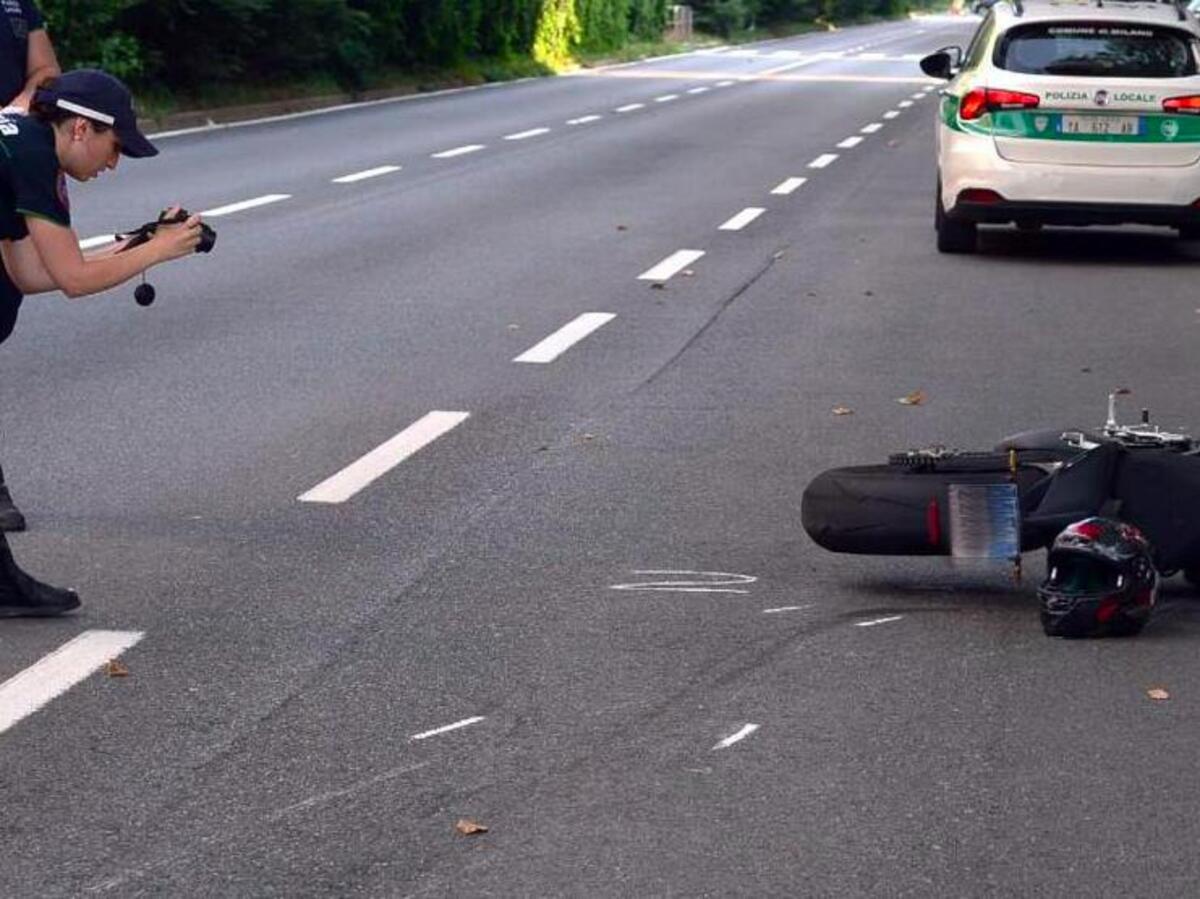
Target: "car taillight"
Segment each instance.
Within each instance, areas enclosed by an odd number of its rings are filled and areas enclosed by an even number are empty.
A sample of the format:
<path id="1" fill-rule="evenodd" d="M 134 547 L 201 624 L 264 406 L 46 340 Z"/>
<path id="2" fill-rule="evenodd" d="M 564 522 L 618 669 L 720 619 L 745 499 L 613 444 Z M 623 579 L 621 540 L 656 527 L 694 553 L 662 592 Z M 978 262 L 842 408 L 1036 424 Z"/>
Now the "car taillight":
<path id="1" fill-rule="evenodd" d="M 974 120 L 988 112 L 1001 109 L 1027 109 L 1039 107 L 1040 97 L 1034 94 L 990 88 L 977 88 L 968 92 L 960 102 L 959 117 L 964 120 Z"/>
<path id="2" fill-rule="evenodd" d="M 1163 100 L 1162 105 L 1163 111 L 1181 113 L 1200 114 L 1200 95 L 1183 96 L 1167 98 Z"/>

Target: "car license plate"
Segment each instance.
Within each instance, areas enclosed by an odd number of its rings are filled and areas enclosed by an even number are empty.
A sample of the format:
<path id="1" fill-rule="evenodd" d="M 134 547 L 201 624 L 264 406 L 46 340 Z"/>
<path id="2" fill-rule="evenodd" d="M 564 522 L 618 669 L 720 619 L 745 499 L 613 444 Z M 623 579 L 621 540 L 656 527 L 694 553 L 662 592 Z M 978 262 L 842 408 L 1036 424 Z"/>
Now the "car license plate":
<path id="1" fill-rule="evenodd" d="M 1137 116 L 1111 115 L 1062 115 L 1061 120 L 1061 132 L 1065 134 L 1094 135 L 1135 136 L 1142 133 L 1142 118 Z"/>

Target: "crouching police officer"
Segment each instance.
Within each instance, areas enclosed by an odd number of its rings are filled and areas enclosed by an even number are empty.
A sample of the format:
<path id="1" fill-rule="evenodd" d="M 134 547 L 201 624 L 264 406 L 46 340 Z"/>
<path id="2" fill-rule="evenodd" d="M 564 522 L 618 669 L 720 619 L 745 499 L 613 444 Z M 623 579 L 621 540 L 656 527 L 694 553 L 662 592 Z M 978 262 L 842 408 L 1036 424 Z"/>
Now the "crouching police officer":
<path id="1" fill-rule="evenodd" d="M 192 254 L 201 239 L 200 219 L 196 215 L 179 224 L 161 226 L 148 242 L 126 249 L 123 241 L 84 255 L 71 224 L 66 176 L 84 182 L 117 165 L 120 154 L 137 159 L 157 155 L 157 150 L 138 129 L 130 92 L 118 79 L 98 70 L 76 70 L 63 75 L 36 91 L 29 116 L 0 116 L 0 312 L 0 344 L 11 335 L 24 295 L 60 290 L 72 299 L 101 292 L 131 279 L 156 264 Z M 19 569 L 0 531 L 0 617 L 57 615 L 79 606 L 76 593 L 40 583 Z"/>

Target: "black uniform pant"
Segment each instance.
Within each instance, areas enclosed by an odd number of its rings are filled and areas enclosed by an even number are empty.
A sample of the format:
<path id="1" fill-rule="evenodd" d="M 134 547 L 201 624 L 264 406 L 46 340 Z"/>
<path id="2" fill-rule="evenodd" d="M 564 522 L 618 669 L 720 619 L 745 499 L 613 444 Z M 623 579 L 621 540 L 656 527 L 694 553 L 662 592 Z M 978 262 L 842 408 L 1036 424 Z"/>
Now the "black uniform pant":
<path id="1" fill-rule="evenodd" d="M 2 265 L 0 265 L 0 345 L 4 342 L 12 332 L 17 320 L 18 313 L 23 296 L 8 276 Z"/>

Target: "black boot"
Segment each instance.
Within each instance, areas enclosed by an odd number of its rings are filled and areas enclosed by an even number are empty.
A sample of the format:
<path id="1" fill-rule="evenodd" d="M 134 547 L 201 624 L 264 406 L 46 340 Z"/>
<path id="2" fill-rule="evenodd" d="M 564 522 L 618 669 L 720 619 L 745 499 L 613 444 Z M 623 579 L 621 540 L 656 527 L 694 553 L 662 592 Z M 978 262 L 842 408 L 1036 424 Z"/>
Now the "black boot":
<path id="1" fill-rule="evenodd" d="M 72 590 L 58 588 L 39 582 L 24 572 L 17 566 L 4 535 L 0 532 L 0 618 L 21 617 L 47 617 L 59 615 L 77 608 L 81 604 L 78 595 Z"/>
<path id="2" fill-rule="evenodd" d="M 22 531 L 26 529 L 26 522 L 22 513 L 17 509 L 5 484 L 3 472 L 0 468 L 0 532 L 9 532 Z"/>

